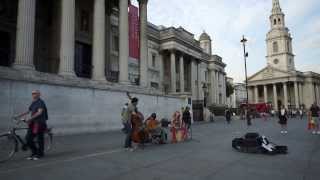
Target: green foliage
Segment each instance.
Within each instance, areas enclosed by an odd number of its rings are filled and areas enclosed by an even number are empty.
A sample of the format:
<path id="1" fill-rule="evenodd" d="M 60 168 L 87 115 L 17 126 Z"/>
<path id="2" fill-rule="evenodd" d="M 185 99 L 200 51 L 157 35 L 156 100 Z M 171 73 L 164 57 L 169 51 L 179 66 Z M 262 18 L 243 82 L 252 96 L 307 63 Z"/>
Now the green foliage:
<path id="1" fill-rule="evenodd" d="M 226 96 L 229 97 L 234 93 L 234 88 L 231 83 L 227 81 L 226 84 Z"/>

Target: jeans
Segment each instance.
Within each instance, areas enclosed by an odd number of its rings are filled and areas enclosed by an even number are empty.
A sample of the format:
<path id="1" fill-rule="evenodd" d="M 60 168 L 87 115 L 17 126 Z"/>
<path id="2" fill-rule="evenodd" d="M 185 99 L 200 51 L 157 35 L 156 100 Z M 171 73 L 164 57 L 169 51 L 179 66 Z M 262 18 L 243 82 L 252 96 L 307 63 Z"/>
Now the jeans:
<path id="1" fill-rule="evenodd" d="M 36 155 L 41 157 L 44 156 L 44 133 L 42 132 L 40 132 L 36 134 L 33 133 L 31 129 L 29 129 L 27 133 L 26 138 L 27 146 L 31 149 L 32 155 L 33 156 L 35 156 Z M 37 144 L 38 142 L 37 147 L 34 141 L 34 140 L 36 137 L 38 141 L 37 140 Z"/>
<path id="2" fill-rule="evenodd" d="M 125 148 L 131 148 L 132 146 L 132 128 L 131 123 L 125 123 L 124 126 L 125 124 L 126 133 L 125 144 Z"/>

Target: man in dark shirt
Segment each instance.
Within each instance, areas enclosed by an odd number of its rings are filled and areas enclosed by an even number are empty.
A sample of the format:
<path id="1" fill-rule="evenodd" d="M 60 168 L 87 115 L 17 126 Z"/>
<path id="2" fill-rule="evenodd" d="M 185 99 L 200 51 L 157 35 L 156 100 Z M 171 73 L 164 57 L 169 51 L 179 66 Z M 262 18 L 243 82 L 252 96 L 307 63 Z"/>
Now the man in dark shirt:
<path id="1" fill-rule="evenodd" d="M 31 149 L 32 152 L 31 156 L 27 159 L 32 160 L 37 160 L 40 158 L 44 156 L 44 133 L 47 128 L 47 126 L 46 122 L 48 119 L 48 115 L 46 106 L 44 102 L 40 97 L 40 92 L 39 90 L 36 90 L 32 91 L 32 99 L 33 99 L 31 104 L 29 107 L 28 111 L 19 115 L 18 118 L 24 116 L 25 116 L 31 113 L 31 117 L 29 119 L 25 119 L 28 124 L 29 128 L 26 137 L 27 144 L 30 149 Z M 36 137 L 38 140 L 38 146 L 36 146 L 34 140 Z"/>
<path id="2" fill-rule="evenodd" d="M 182 115 L 182 119 L 184 123 L 185 124 L 187 129 L 189 129 L 191 125 L 191 117 L 190 108 L 187 106 L 185 109 L 185 110 Z"/>
<path id="3" fill-rule="evenodd" d="M 311 133 L 316 134 L 320 134 L 319 125 L 319 117 L 320 109 L 316 102 L 310 107 L 311 115 L 315 125 L 315 130 Z"/>
<path id="4" fill-rule="evenodd" d="M 320 110 L 320 109 L 317 105 L 317 103 L 316 103 L 312 104 L 312 106 L 310 108 L 310 112 L 311 110 L 312 117 L 319 117 L 319 114 L 318 114 Z"/>

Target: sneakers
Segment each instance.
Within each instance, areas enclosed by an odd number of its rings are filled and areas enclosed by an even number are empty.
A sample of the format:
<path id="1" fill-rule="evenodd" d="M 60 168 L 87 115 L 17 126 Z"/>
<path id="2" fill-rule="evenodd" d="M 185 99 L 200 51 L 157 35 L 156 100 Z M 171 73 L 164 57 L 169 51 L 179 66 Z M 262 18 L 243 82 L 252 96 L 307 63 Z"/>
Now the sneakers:
<path id="1" fill-rule="evenodd" d="M 281 131 L 281 134 L 287 134 L 289 132 L 287 131 Z"/>
<path id="2" fill-rule="evenodd" d="M 320 131 L 318 131 L 317 134 L 320 135 Z"/>
<path id="3" fill-rule="evenodd" d="M 27 157 L 27 160 L 32 160 L 36 161 L 40 159 L 40 157 L 36 155 L 31 155 L 33 156 Z"/>
<path id="4" fill-rule="evenodd" d="M 312 131 L 312 134 L 316 134 L 316 131 Z"/>

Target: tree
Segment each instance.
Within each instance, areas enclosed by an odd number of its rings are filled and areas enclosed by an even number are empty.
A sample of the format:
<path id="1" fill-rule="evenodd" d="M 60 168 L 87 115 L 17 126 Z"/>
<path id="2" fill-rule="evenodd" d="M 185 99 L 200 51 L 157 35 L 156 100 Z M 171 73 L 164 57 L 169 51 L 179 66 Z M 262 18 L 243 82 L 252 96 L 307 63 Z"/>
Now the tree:
<path id="1" fill-rule="evenodd" d="M 231 83 L 227 81 L 226 84 L 226 96 L 229 97 L 230 97 L 230 94 L 231 96 L 234 92 L 234 88 Z"/>

